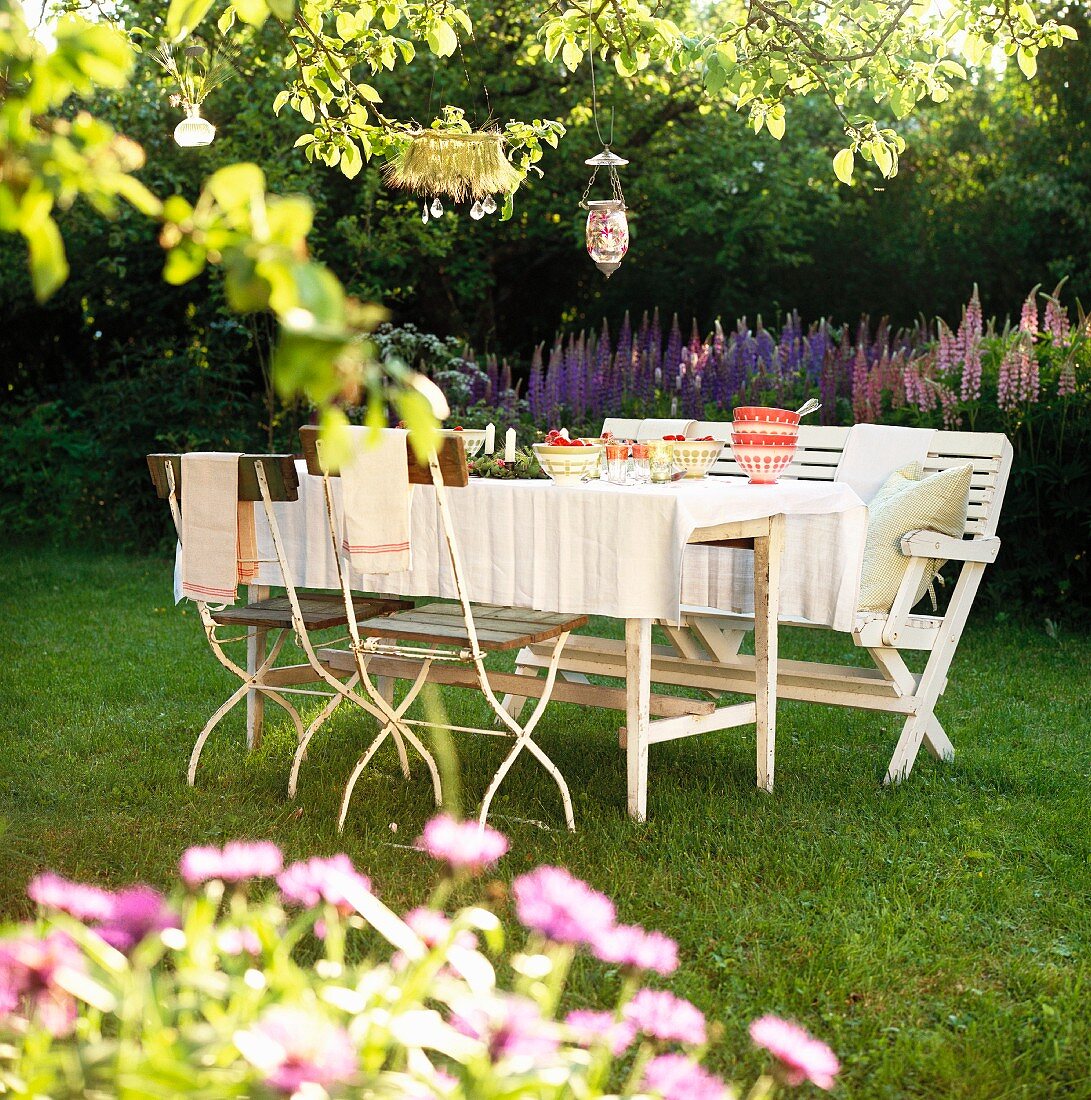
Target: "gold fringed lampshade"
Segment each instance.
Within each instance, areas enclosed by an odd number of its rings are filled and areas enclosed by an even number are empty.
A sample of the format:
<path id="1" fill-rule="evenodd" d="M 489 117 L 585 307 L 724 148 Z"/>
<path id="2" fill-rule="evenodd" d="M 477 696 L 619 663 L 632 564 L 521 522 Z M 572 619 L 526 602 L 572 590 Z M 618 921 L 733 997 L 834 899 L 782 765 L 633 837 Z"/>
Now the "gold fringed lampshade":
<path id="1" fill-rule="evenodd" d="M 520 183 L 521 176 L 504 155 L 502 135 L 498 132 L 480 131 L 465 133 L 426 130 L 414 136 L 382 169 L 387 184 L 422 195 L 447 196 L 454 202 L 481 201 L 492 195 L 509 193 Z"/>

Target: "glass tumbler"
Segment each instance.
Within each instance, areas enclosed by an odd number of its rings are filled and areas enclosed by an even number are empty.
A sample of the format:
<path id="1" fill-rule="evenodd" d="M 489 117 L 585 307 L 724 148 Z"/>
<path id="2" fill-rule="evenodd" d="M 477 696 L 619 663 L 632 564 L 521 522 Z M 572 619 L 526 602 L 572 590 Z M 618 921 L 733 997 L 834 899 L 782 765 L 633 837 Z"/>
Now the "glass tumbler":
<path id="1" fill-rule="evenodd" d="M 644 443 L 638 443 L 634 442 L 631 447 L 633 475 L 636 484 L 647 484 L 650 480 L 648 444 Z"/>
<path id="2" fill-rule="evenodd" d="M 657 440 L 648 443 L 650 476 L 650 481 L 654 484 L 665 484 L 671 482 L 673 472 L 674 442 L 665 440 Z"/>
<path id="3" fill-rule="evenodd" d="M 612 485 L 626 485 L 628 473 L 628 448 L 626 444 L 612 441 L 607 443 L 605 449 L 607 469 L 606 480 Z"/>

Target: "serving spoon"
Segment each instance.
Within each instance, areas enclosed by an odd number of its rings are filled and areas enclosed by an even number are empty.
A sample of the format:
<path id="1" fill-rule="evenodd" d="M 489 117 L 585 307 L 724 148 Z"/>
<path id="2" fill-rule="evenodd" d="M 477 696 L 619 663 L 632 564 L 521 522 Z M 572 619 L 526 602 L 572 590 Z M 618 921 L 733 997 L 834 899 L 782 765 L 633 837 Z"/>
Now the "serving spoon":
<path id="1" fill-rule="evenodd" d="M 822 407 L 821 402 L 813 398 L 809 398 L 796 412 L 799 417 L 806 416 L 817 411 Z"/>

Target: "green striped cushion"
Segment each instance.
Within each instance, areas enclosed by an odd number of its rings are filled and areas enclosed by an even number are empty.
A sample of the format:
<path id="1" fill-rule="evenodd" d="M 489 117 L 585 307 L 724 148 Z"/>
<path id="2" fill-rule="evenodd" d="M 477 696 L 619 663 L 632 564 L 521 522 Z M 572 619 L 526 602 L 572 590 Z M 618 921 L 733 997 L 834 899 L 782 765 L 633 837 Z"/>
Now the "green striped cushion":
<path id="1" fill-rule="evenodd" d="M 860 611 L 889 612 L 911 559 L 901 553 L 900 540 L 906 533 L 916 530 L 932 530 L 954 537 L 961 537 L 965 530 L 972 466 L 968 464 L 923 476 L 920 463 L 913 463 L 891 474 L 869 505 L 869 519 L 861 582 Z M 944 559 L 929 559 L 914 602 L 919 601 L 944 563 Z"/>

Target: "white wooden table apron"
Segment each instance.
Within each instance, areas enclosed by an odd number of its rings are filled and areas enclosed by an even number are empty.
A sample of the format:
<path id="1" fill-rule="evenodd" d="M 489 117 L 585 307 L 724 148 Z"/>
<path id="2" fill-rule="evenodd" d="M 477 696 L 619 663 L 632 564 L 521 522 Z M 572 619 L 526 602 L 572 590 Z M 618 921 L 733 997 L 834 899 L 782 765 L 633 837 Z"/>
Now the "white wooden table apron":
<path id="1" fill-rule="evenodd" d="M 754 722 L 757 730 L 757 776 L 759 786 L 771 791 L 775 735 L 777 632 L 779 575 L 785 516 L 845 512 L 863 507 L 852 489 L 839 483 L 792 481 L 775 486 L 757 486 L 713 480 L 674 483 L 666 486 L 616 487 L 600 482 L 569 486 L 546 481 L 472 480 L 468 487 L 448 491 L 447 497 L 456 528 L 471 600 L 574 614 L 601 615 L 624 619 L 626 646 L 626 728 L 628 810 L 636 820 L 645 820 L 649 744 Z M 752 547 L 755 555 L 755 700 L 721 708 L 705 702 L 699 713 L 651 720 L 652 621 L 679 621 L 682 556 L 686 546 L 702 542 Z M 429 486 L 415 486 L 411 520 L 412 568 L 400 574 L 353 574 L 353 588 L 385 594 L 452 598 L 455 594 L 438 521 L 434 490 Z M 318 477 L 300 476 L 300 501 L 275 505 L 288 559 L 299 588 L 333 589 L 338 584 Z M 280 579 L 276 565 L 265 565 L 250 591 L 250 599 L 263 598 Z M 248 742 L 258 741 L 262 719 L 261 699 L 257 696 L 248 703 Z M 248 648 L 248 663 L 255 668 L 265 649 L 264 631 L 254 630 Z M 258 513 L 258 546 L 260 558 L 273 558 L 266 522 Z"/>

